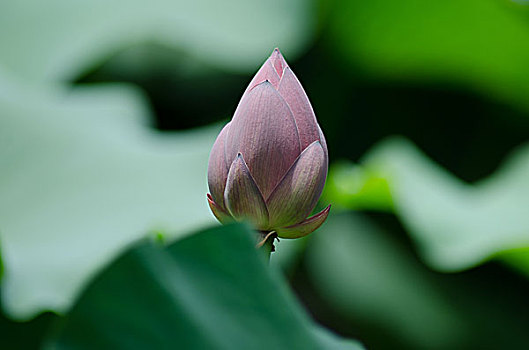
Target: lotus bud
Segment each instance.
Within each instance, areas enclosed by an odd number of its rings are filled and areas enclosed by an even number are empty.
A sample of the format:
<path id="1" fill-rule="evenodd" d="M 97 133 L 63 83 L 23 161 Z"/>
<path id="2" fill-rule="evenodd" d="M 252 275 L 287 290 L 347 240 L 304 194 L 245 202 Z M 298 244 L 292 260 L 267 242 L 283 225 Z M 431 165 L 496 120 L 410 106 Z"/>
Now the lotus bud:
<path id="1" fill-rule="evenodd" d="M 248 219 L 261 231 L 275 231 L 281 238 L 296 238 L 304 236 L 316 230 L 327 218 L 331 206 L 309 218 L 323 190 L 328 168 L 328 155 L 326 143 L 310 103 L 300 83 L 277 48 L 276 49 L 256 74 L 244 93 L 232 119 L 222 130 L 215 141 L 210 156 L 208 170 L 208 182 L 210 193 L 207 197 L 212 212 L 220 222 Z"/>

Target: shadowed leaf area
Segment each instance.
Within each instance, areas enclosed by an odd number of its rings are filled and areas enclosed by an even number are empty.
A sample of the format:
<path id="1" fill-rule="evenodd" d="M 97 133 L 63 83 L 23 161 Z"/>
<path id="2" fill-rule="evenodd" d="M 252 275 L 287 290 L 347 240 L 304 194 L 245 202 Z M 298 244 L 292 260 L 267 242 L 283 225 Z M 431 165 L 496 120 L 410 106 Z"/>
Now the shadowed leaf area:
<path id="1" fill-rule="evenodd" d="M 363 349 L 357 343 L 336 337 L 311 321 L 295 300 L 283 280 L 275 271 L 269 269 L 260 251 L 256 251 L 252 231 L 241 225 L 231 225 L 203 231 L 166 247 L 150 241 L 144 241 L 135 245 L 102 272 L 87 288 L 71 311 L 59 324 L 56 335 L 47 344 L 46 349 L 167 349 L 172 348 L 221 349 Z"/>

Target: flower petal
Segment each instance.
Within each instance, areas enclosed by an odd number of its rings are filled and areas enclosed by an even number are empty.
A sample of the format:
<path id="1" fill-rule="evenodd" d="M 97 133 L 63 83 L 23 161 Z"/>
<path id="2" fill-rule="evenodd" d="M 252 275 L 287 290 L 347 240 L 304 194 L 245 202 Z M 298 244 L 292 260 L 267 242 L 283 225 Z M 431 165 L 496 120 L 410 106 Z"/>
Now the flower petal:
<path id="1" fill-rule="evenodd" d="M 251 174 L 241 154 L 238 155 L 231 165 L 228 175 L 224 197 L 226 205 L 231 215 L 237 220 L 248 219 L 259 227 L 263 229 L 267 228 L 268 222 L 268 211 L 264 199 Z"/>
<path id="2" fill-rule="evenodd" d="M 226 207 L 224 201 L 224 194 L 229 166 L 225 156 L 225 140 L 230 123 L 228 123 L 221 131 L 216 140 L 212 148 L 209 159 L 208 170 L 208 185 L 213 201 L 216 202 L 219 207 L 225 211 Z"/>
<path id="3" fill-rule="evenodd" d="M 328 152 L 326 140 L 320 127 L 318 123 L 318 129 L 320 140 L 321 145 L 324 150 L 326 157 L 327 161 L 328 159 Z"/>
<path id="4" fill-rule="evenodd" d="M 325 181 L 327 168 L 326 164 L 324 151 L 319 141 L 315 141 L 304 150 L 275 189 L 267 200 L 267 205 L 270 216 L 270 224 L 272 228 L 292 225 L 300 222 L 308 216 L 313 209 L 321 194 Z"/>
<path id="5" fill-rule="evenodd" d="M 303 237 L 311 233 L 320 227 L 324 222 L 327 218 L 330 210 L 331 204 L 327 208 L 320 212 L 305 220 L 298 224 L 287 227 L 280 228 L 275 230 L 280 238 L 285 238 L 290 239 Z"/>
<path id="6" fill-rule="evenodd" d="M 329 163 L 328 156 L 328 150 L 326 140 L 321 129 L 319 125 L 318 124 L 318 128 L 320 140 L 321 145 L 324 151 L 325 157 L 325 177 L 326 179 L 328 168 L 328 161 Z"/>
<path id="7" fill-rule="evenodd" d="M 301 143 L 301 148 L 305 149 L 308 145 L 317 140 L 321 141 L 317 121 L 313 110 L 309 100 L 302 86 L 290 68 L 286 66 L 277 90 L 287 103 L 291 110 L 295 119 L 298 130 Z"/>
<path id="8" fill-rule="evenodd" d="M 285 174 L 301 152 L 298 134 L 293 116 L 287 104 L 269 82 L 265 81 L 255 87 L 244 96 L 236 111 L 228 132 L 226 143 L 226 155 L 228 160 L 235 158 L 238 153 L 242 153 L 250 171 L 263 196 L 267 198 Z"/>
<path id="9" fill-rule="evenodd" d="M 233 220 L 233 218 L 216 203 L 213 199 L 209 193 L 208 192 L 207 197 L 208 203 L 212 212 L 219 222 L 220 222 L 224 224 L 229 222 Z"/>
<path id="10" fill-rule="evenodd" d="M 267 80 L 272 84 L 276 90 L 279 84 L 280 77 L 269 58 L 262 66 L 256 74 L 246 89 L 245 94 L 249 92 L 253 88 L 263 82 Z"/>
<path id="11" fill-rule="evenodd" d="M 288 65 L 286 61 L 280 52 L 278 48 L 275 48 L 270 57 L 268 60 L 272 63 L 272 65 L 275 69 L 279 77 L 281 78 L 285 69 Z"/>

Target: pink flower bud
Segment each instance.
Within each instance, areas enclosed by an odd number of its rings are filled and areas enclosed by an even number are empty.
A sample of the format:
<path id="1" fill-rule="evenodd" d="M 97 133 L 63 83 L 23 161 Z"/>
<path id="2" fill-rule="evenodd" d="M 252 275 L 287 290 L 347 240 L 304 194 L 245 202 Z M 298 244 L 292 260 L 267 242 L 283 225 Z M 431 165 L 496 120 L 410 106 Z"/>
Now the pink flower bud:
<path id="1" fill-rule="evenodd" d="M 327 174 L 328 154 L 325 140 L 307 96 L 298 80 L 279 51 L 275 49 L 270 57 L 256 74 L 243 95 L 232 120 L 221 131 L 214 144 L 210 155 L 208 171 L 208 183 L 211 194 L 207 196 L 210 208 L 219 221 L 224 222 L 233 218 L 237 220 L 247 219 L 253 222 L 260 231 L 276 231 L 280 238 L 295 238 L 305 236 L 319 227 L 328 216 L 330 206 L 314 216 L 307 218 L 314 208 L 321 194 Z"/>

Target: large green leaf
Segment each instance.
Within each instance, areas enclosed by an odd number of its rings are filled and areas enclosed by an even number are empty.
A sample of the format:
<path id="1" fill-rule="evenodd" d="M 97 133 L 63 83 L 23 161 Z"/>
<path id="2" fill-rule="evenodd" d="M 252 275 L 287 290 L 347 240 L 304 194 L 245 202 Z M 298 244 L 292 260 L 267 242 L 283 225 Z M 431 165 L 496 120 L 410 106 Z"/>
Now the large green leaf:
<path id="1" fill-rule="evenodd" d="M 365 161 L 366 166 L 383 175 L 389 181 L 396 212 L 410 232 L 425 260 L 431 265 L 439 270 L 454 271 L 471 267 L 503 251 L 518 248 L 529 247 L 529 183 L 527 179 L 529 172 L 529 150 L 527 146 L 517 150 L 503 166 L 490 177 L 472 185 L 466 184 L 441 168 L 421 153 L 410 143 L 403 139 L 392 139 L 381 144 L 372 151 Z"/>
<path id="2" fill-rule="evenodd" d="M 163 135 L 145 128 L 150 115 L 140 94 L 129 87 L 114 85 L 78 88 L 67 90 L 50 86 L 44 91 L 19 84 L 5 75 L 0 76 L 0 236 L 5 273 L 2 283 L 2 295 L 5 310 L 14 318 L 28 318 L 43 310 L 65 311 L 87 279 L 114 257 L 124 246 L 151 230 L 162 230 L 174 236 L 214 221 L 205 201 L 207 157 L 219 127 Z"/>
<path id="3" fill-rule="evenodd" d="M 348 213 L 330 216 L 326 224 L 312 236 L 306 254 L 306 258 L 309 274 L 316 289 L 336 312 L 363 327 L 358 331 L 371 346 L 392 343 L 385 338 L 394 339 L 397 343 L 391 348 L 438 349 L 451 349 L 464 342 L 468 329 L 460 312 L 439 289 L 431 274 L 407 252 L 400 243 L 361 215 Z M 341 324 L 341 328 L 351 328 L 346 324 Z"/>
<path id="4" fill-rule="evenodd" d="M 528 108 L 529 78 L 529 34 L 528 9 L 525 1 L 489 0 L 455 0 L 433 1 L 409 0 L 396 1 L 388 0 L 358 1 L 336 0 L 329 3 L 327 42 L 349 63 L 363 72 L 384 79 L 393 79 L 428 82 L 434 81 L 458 83 L 471 89 Z"/>
<path id="5" fill-rule="evenodd" d="M 338 182 L 334 178 L 351 180 L 343 182 L 348 190 L 338 194 L 336 185 L 327 194 L 329 200 L 336 200 L 345 207 L 361 208 L 365 202 L 363 188 L 375 180 L 382 185 L 372 192 L 379 200 L 376 205 L 365 207 L 385 210 L 392 206 L 414 240 L 422 257 L 431 267 L 443 271 L 456 271 L 472 267 L 503 252 L 508 252 L 505 258 L 512 264 L 526 271 L 529 263 L 527 252 L 520 248 L 529 248 L 529 184 L 527 180 L 529 172 L 529 148 L 525 146 L 519 149 L 491 176 L 473 185 L 465 183 L 443 169 L 423 154 L 410 142 L 401 138 L 393 138 L 379 144 L 366 155 L 361 171 L 372 175 L 359 182 L 354 182 L 359 166 L 342 164 L 330 171 L 331 184 Z"/>
<path id="6" fill-rule="evenodd" d="M 155 0 L 148 3 L 138 0 L 111 2 L 100 0 L 73 3 L 68 0 L 53 0 L 44 2 L 10 0 L 0 3 L 0 64 L 30 80 L 68 80 L 76 77 L 82 72 L 121 50 L 139 43 L 154 42 L 180 50 L 210 64 L 236 71 L 253 70 L 275 46 L 281 46 L 287 54 L 293 55 L 308 43 L 312 33 L 311 4 L 302 0 L 261 0 L 189 1 Z M 175 64 L 180 58 L 175 54 Z"/>
<path id="7" fill-rule="evenodd" d="M 255 250 L 254 232 L 242 225 L 232 225 L 206 230 L 179 241 L 167 247 L 151 242 L 137 244 L 95 278 L 62 323 L 56 336 L 48 344 L 47 349 L 169 349 L 173 348 L 196 349 L 362 349 L 356 342 L 340 339 L 312 323 L 290 293 L 283 279 L 266 265 L 265 258 Z"/>
<path id="8" fill-rule="evenodd" d="M 331 216 L 326 224 L 311 238 L 305 259 L 308 273 L 318 297 L 309 293 L 308 304 L 318 299 L 318 306 L 314 308 L 316 317 L 326 320 L 326 324 L 344 334 L 358 335 L 367 347 L 375 349 L 491 349 L 524 349 L 528 347 L 529 337 L 527 330 L 529 306 L 522 301 L 526 298 L 528 286 L 525 280 L 499 265 L 492 264 L 456 274 L 445 274 L 433 272 L 418 260 L 412 248 L 399 230 L 387 230 L 374 222 L 373 216 L 349 212 Z M 394 227 L 385 215 L 376 214 L 377 222 L 384 222 L 385 227 Z"/>

